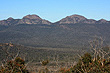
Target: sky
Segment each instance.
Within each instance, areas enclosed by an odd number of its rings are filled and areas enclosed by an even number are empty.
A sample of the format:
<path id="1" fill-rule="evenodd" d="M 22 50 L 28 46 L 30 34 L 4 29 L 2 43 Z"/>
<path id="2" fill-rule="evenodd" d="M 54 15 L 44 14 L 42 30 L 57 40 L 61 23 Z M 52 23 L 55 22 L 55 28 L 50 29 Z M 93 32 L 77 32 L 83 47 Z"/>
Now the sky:
<path id="1" fill-rule="evenodd" d="M 6 19 L 10 17 L 13 17 L 15 19 L 20 19 L 27 15 L 31 14 L 35 14 L 39 16 L 44 19 L 48 20 L 52 22 L 54 22 L 58 21 L 63 18 L 67 16 L 73 15 L 76 14 L 84 16 L 89 19 L 93 19 L 97 20 L 101 19 L 105 19 L 110 21 L 110 0 L 0 0 L 0 20 L 2 20 Z"/>

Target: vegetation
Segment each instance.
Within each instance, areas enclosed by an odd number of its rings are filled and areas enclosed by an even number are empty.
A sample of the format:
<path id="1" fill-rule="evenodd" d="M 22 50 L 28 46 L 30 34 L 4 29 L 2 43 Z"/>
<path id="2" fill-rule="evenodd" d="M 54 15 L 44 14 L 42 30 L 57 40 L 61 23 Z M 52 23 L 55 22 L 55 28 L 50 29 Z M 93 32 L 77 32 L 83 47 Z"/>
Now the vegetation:
<path id="1" fill-rule="evenodd" d="M 94 41 L 90 42 L 91 48 L 92 49 L 94 53 L 93 54 L 93 58 L 90 53 L 85 53 L 84 56 L 80 56 L 80 58 L 77 64 L 74 66 L 68 69 L 63 69 L 65 68 L 61 69 L 61 72 L 64 73 L 110 73 L 110 47 L 102 47 L 103 41 L 100 37 L 100 41 L 96 39 Z"/>
<path id="2" fill-rule="evenodd" d="M 89 42 L 89 40 L 93 40 L 95 35 L 99 36 L 104 37 L 105 41 L 104 44 L 110 44 L 110 38 L 109 40 L 110 33 L 109 35 L 110 29 L 109 31 L 110 24 L 64 24 L 58 25 L 60 24 L 53 25 L 55 24 L 51 25 L 45 25 L 41 24 L 33 25 L 22 24 L 24 25 L 8 26 L 0 26 L 0 42 L 3 43 L 9 43 L 11 41 L 12 43 L 19 44 L 27 46 L 36 47 L 45 47 L 49 48 L 47 47 L 54 48 L 74 48 L 81 49 L 82 47 L 89 48 L 88 40 Z"/>
<path id="3" fill-rule="evenodd" d="M 14 49 L 15 48 L 14 44 L 10 43 L 0 44 L 0 48 L 2 52 L 5 51 L 3 52 L 7 54 L 3 54 L 6 55 L 5 59 L 1 60 L 1 62 L 0 73 L 27 73 L 31 72 L 30 73 L 34 72 L 43 73 L 56 73 L 54 72 L 59 73 L 110 73 L 110 47 L 108 46 L 103 47 L 103 42 L 102 38 L 98 38 L 96 39 L 91 42 L 90 43 L 91 49 L 90 47 L 91 52 L 87 53 L 84 53 L 84 55 L 82 55 L 78 53 L 77 53 L 79 57 L 79 60 L 75 60 L 77 61 L 76 64 L 74 59 L 70 60 L 69 57 L 70 58 L 69 56 L 66 57 L 67 54 L 64 55 L 65 59 L 59 59 L 61 58 L 56 52 L 56 55 L 55 56 L 51 56 L 51 57 L 47 55 L 47 57 L 49 58 L 45 58 L 41 56 L 40 57 L 42 58 L 38 60 L 40 61 L 32 61 L 32 63 L 28 64 L 30 61 L 29 59 L 27 62 L 25 58 L 18 57 L 20 56 L 20 51 L 21 53 L 20 49 Z M 10 51 L 16 51 L 14 52 L 16 53 L 12 54 L 13 52 Z M 45 54 L 43 56 L 47 54 L 41 53 Z M 51 52 L 53 53 L 52 50 Z M 15 47 L 17 48 L 17 46 Z M 18 47 L 20 48 L 20 46 Z M 83 51 L 82 49 L 81 51 Z M 70 53 L 69 51 L 68 53 Z M 67 60 L 68 58 L 69 60 Z M 61 52 L 61 49 L 60 50 Z M 49 53 L 49 50 L 48 51 Z"/>
<path id="4" fill-rule="evenodd" d="M 17 57 L 13 60 L 8 61 L 4 64 L 2 64 L 2 66 L 0 68 L 0 73 L 28 73 L 30 72 L 26 69 L 25 62 L 25 61 L 19 57 Z"/>
<path id="5" fill-rule="evenodd" d="M 45 73 L 110 73 L 110 47 L 104 45 L 109 45 L 110 43 L 110 33 L 109 35 L 110 29 L 110 23 L 106 24 L 87 24 L 83 23 L 71 24 L 61 24 L 55 23 L 51 25 L 39 24 L 35 25 L 31 24 L 31 25 L 24 24 L 12 26 L 4 26 L 0 25 L 0 67 L 0 73 L 26 73 L 30 72 Z M 94 39 L 95 35 L 104 37 L 105 40 L 104 41 L 100 38 Z M 91 40 L 94 40 L 91 42 L 88 44 L 89 43 L 87 42 Z M 15 45 L 17 44 L 23 44 L 21 45 Z M 11 41 L 12 43 L 9 42 Z M 11 44 L 14 43 L 16 44 Z"/>
<path id="6" fill-rule="evenodd" d="M 62 67 L 60 71 L 63 73 L 110 73 L 110 58 L 109 60 L 107 59 L 100 60 L 100 59 L 94 61 L 91 57 L 92 56 L 88 53 L 85 53 L 84 56 L 82 56 L 78 63 L 74 66 L 68 69 L 63 68 Z"/>
<path id="7" fill-rule="evenodd" d="M 71 61 L 76 60 L 77 62 L 78 59 L 77 52 L 78 54 L 82 52 L 81 51 L 77 49 L 67 48 L 51 48 L 41 47 L 43 48 L 39 47 L 36 48 L 32 47 L 27 47 L 20 45 L 13 44 L 13 46 L 9 46 L 8 43 L 4 43 L 4 44 L 1 43 L 0 45 L 3 45 L 1 46 L 0 47 L 0 61 L 1 61 L 7 58 L 7 55 L 5 51 L 3 50 L 8 50 L 8 52 L 12 55 L 16 55 L 16 54 L 18 51 L 19 48 L 19 56 L 24 59 L 25 59 L 26 62 L 30 61 L 34 62 L 38 62 L 49 59 L 50 60 L 54 60 L 54 58 L 58 58 L 59 61 L 62 61 L 65 60 L 63 61 L 68 60 L 64 57 L 69 57 L 69 58 Z M 11 49 L 8 49 L 9 48 Z M 73 56 L 75 57 L 72 57 Z"/>

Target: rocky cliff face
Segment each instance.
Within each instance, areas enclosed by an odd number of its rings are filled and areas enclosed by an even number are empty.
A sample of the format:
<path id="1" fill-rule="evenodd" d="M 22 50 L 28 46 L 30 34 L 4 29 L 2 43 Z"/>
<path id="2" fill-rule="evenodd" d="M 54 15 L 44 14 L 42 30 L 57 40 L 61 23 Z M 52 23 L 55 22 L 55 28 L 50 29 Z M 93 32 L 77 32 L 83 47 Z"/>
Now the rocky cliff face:
<path id="1" fill-rule="evenodd" d="M 82 23 L 92 24 L 96 24 L 109 23 L 109 21 L 107 21 L 103 19 L 102 19 L 98 21 L 97 21 L 93 19 L 88 19 L 83 16 L 79 15 L 70 15 L 72 16 L 68 16 L 64 18 L 57 22 L 55 23 L 62 24 L 69 24 Z"/>
<path id="2" fill-rule="evenodd" d="M 0 21 L 0 25 L 12 25 L 25 24 L 46 24 L 50 25 L 52 23 L 48 21 L 40 18 L 39 16 L 35 15 L 28 15 L 26 16 L 25 16 L 21 19 L 15 19 L 11 18 L 11 17 L 6 20 L 2 20 Z"/>
<path id="3" fill-rule="evenodd" d="M 39 16 L 35 15 L 26 15 L 28 16 L 24 16 L 19 22 L 19 24 L 46 24 L 50 25 L 52 23 L 48 21 L 40 18 Z"/>

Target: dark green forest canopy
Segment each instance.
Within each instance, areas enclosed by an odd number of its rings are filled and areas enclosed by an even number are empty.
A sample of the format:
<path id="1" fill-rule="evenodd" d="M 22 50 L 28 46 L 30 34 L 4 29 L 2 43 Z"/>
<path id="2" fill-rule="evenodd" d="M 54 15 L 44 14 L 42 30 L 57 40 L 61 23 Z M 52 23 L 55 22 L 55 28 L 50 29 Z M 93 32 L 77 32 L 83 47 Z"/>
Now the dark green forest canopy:
<path id="1" fill-rule="evenodd" d="M 0 26 L 0 42 L 3 43 L 7 43 L 11 42 L 17 44 L 25 45 L 25 46 L 42 47 L 52 47 L 63 48 L 84 47 L 84 46 L 88 47 L 89 45 L 88 46 L 89 41 L 93 40 L 96 37 L 102 37 L 104 40 L 104 44 L 108 45 L 110 44 L 109 40 L 110 42 L 109 36 L 110 38 L 110 31 L 109 27 L 110 29 L 110 24 L 54 24 L 50 25 L 40 24 L 32 25 L 22 24 L 24 25 L 8 26 Z"/>

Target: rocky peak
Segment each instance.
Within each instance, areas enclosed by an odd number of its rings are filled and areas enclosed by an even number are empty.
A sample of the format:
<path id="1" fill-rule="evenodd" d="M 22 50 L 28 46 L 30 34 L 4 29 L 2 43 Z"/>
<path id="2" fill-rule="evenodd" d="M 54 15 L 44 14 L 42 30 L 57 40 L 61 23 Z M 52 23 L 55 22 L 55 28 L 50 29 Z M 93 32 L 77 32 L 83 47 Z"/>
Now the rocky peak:
<path id="1" fill-rule="evenodd" d="M 108 23 L 110 22 L 104 19 L 101 19 L 97 21 L 98 24 L 107 23 Z"/>
<path id="2" fill-rule="evenodd" d="M 76 15 L 67 16 L 67 18 L 76 18 L 83 19 L 87 19 L 83 16 L 79 15 L 75 14 Z"/>
<path id="3" fill-rule="evenodd" d="M 23 19 L 42 19 L 38 16 L 33 14 L 34 15 L 28 15 L 23 17 Z"/>
<path id="4" fill-rule="evenodd" d="M 14 20 L 12 19 L 14 18 L 10 17 L 6 20 Z"/>
<path id="5" fill-rule="evenodd" d="M 98 20 L 101 22 L 107 22 L 107 20 L 103 19 Z"/>
<path id="6" fill-rule="evenodd" d="M 50 24 L 52 23 L 47 20 L 41 18 L 37 15 L 33 14 L 34 15 L 27 15 L 25 16 L 21 19 L 14 19 L 11 17 L 6 20 L 2 20 L 0 21 L 0 25 L 13 25 L 26 24 L 43 24 L 52 25 Z M 93 19 L 88 19 L 83 16 L 75 14 L 75 15 L 68 16 L 55 23 L 56 24 L 72 24 L 79 23 L 83 24 L 81 23 L 92 24 L 97 24 L 110 23 L 110 21 L 106 21 L 105 19 L 100 19 L 102 20 L 97 21 Z"/>
<path id="7" fill-rule="evenodd" d="M 9 17 L 7 20 L 8 21 L 10 21 L 15 20 L 11 17 Z"/>
<path id="8" fill-rule="evenodd" d="M 83 16 L 79 15 L 75 15 L 77 14 L 69 16 L 68 16 L 64 18 L 57 22 L 55 23 L 62 24 L 70 24 L 81 23 L 94 24 L 99 24 L 106 23 L 110 23 L 110 22 L 104 19 L 102 19 L 98 21 L 97 21 L 93 19 L 88 19 Z"/>
<path id="9" fill-rule="evenodd" d="M 25 16 L 21 19 L 14 19 L 11 17 L 6 20 L 2 20 L 0 21 L 0 25 L 13 25 L 26 24 L 45 24 L 50 25 L 52 23 L 48 21 L 40 18 L 39 16 L 35 15 L 27 15 Z"/>
<path id="10" fill-rule="evenodd" d="M 81 23 L 85 21 L 87 19 L 83 16 L 79 15 L 74 14 L 76 15 L 66 16 L 68 17 L 64 18 L 57 23 L 62 24 L 69 24 L 73 23 L 73 24 L 77 23 Z"/>
<path id="11" fill-rule="evenodd" d="M 19 24 L 46 24 L 50 25 L 52 23 L 48 21 L 40 18 L 39 16 L 32 14 L 34 15 L 28 15 L 23 17 L 18 23 Z"/>

